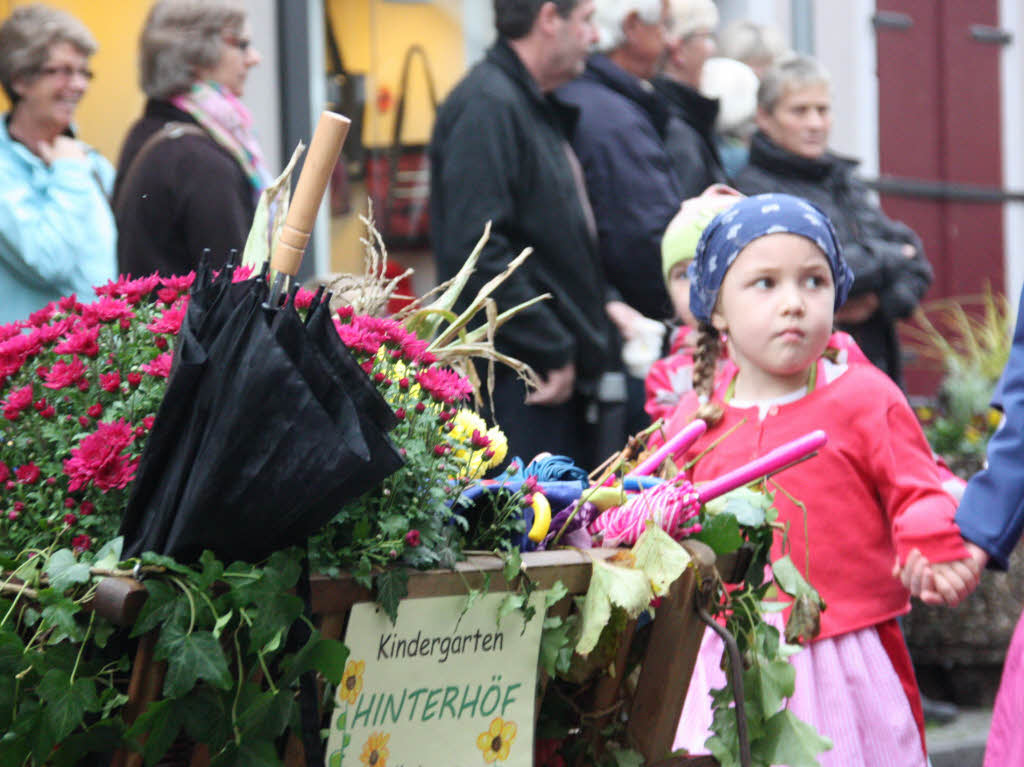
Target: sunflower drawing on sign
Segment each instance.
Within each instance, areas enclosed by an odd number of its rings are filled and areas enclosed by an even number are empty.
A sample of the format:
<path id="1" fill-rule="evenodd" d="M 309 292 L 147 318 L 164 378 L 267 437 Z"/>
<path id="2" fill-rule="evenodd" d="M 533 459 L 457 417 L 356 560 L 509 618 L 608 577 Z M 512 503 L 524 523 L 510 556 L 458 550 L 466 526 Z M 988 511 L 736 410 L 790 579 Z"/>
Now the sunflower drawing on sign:
<path id="1" fill-rule="evenodd" d="M 479 735 L 476 742 L 477 747 L 481 750 L 485 763 L 491 764 L 497 761 L 505 761 L 508 757 L 517 732 L 517 725 L 511 721 L 506 722 L 496 717 L 492 721 L 488 730 Z"/>
<path id="2" fill-rule="evenodd" d="M 372 733 L 364 745 L 360 758 L 361 762 L 368 767 L 386 767 L 387 759 L 390 754 L 387 745 L 390 738 L 390 734 L 382 733 Z"/>
<path id="3" fill-rule="evenodd" d="M 363 685 L 363 674 L 365 667 L 365 662 L 361 660 L 358 661 L 350 660 L 346 665 L 342 680 L 339 686 L 338 691 L 339 698 L 350 704 L 355 704 L 358 696 L 362 689 Z"/>

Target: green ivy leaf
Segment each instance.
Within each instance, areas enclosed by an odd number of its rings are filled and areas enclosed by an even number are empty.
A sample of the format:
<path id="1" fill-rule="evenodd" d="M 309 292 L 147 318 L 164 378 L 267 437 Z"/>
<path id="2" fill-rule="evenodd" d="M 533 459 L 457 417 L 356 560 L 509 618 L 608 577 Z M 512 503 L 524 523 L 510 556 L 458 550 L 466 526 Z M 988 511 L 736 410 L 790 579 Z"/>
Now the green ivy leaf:
<path id="1" fill-rule="evenodd" d="M 41 618 L 44 624 L 54 629 L 47 641 L 50 645 L 59 643 L 66 639 L 76 642 L 81 642 L 85 634 L 74 618 L 81 608 L 75 602 L 53 589 L 45 589 L 39 593 L 39 602 L 46 605 L 41 612 Z"/>
<path id="2" fill-rule="evenodd" d="M 215 638 L 219 640 L 225 628 L 231 620 L 234 614 L 234 610 L 230 610 L 219 616 L 216 620 L 212 632 Z"/>
<path id="3" fill-rule="evenodd" d="M 89 761 L 83 757 L 92 754 L 103 754 L 113 751 L 120 743 L 123 727 L 119 718 L 114 721 L 103 721 L 82 732 L 76 733 L 62 740 L 56 752 L 51 755 L 47 762 L 50 767 L 75 767 Z"/>
<path id="4" fill-rule="evenodd" d="M 50 587 L 61 594 L 72 586 L 89 582 L 91 575 L 89 565 L 76 560 L 70 549 L 60 549 L 52 554 L 47 564 L 45 571 L 50 580 Z"/>
<path id="5" fill-rule="evenodd" d="M 503 569 L 503 576 L 507 582 L 511 582 L 516 576 L 520 574 L 522 567 L 522 561 L 519 550 L 515 549 L 502 554 L 504 562 Z"/>
<path id="6" fill-rule="evenodd" d="M 170 571 L 185 575 L 191 575 L 192 571 L 188 566 L 180 563 L 171 557 L 150 552 L 144 552 L 140 558 L 141 565 L 149 565 L 163 567 Z"/>
<path id="7" fill-rule="evenodd" d="M 789 767 L 821 767 L 815 756 L 832 748 L 832 741 L 818 734 L 814 728 L 798 719 L 790 710 L 784 709 L 769 718 L 765 724 L 765 734 L 756 744 L 757 758 L 768 764 L 783 764 Z"/>
<path id="8" fill-rule="evenodd" d="M 221 578 L 224 572 L 224 566 L 210 550 L 204 550 L 200 556 L 199 563 L 201 569 L 199 573 L 194 576 L 197 589 L 205 591 L 211 589 L 215 582 Z"/>
<path id="9" fill-rule="evenodd" d="M 707 516 L 707 521 L 703 523 L 701 531 L 697 533 L 693 537 L 708 545 L 719 555 L 731 553 L 739 549 L 743 542 L 743 537 L 737 520 L 734 515 L 725 512 Z"/>
<path id="10" fill-rule="evenodd" d="M 21 671 L 25 664 L 24 654 L 25 648 L 21 639 L 12 631 L 4 629 L 0 633 L 0 676 L 12 676 Z"/>
<path id="11" fill-rule="evenodd" d="M 320 639 L 314 646 L 309 657 L 311 665 L 333 684 L 337 685 L 341 682 L 349 655 L 349 650 L 343 642 L 332 639 Z"/>
<path id="12" fill-rule="evenodd" d="M 745 698 L 756 701 L 759 708 L 767 719 L 780 709 L 785 699 L 793 695 L 795 684 L 795 669 L 787 662 L 781 659 L 771 660 L 760 655 L 743 674 Z"/>
<path id="13" fill-rule="evenodd" d="M 155 764 L 157 760 L 164 756 L 182 729 L 187 707 L 180 705 L 180 701 L 173 699 L 166 699 L 151 702 L 128 730 L 125 738 L 137 742 L 143 735 L 145 738 L 140 750 L 147 766 Z"/>
<path id="14" fill-rule="evenodd" d="M 213 687 L 206 685 L 199 685 L 187 696 L 186 703 L 182 708 L 182 723 L 187 734 L 199 743 L 218 743 L 230 738 L 230 716 L 223 699 Z"/>
<path id="15" fill-rule="evenodd" d="M 57 741 L 62 740 L 81 724 L 87 711 L 95 711 L 99 709 L 95 685 L 93 679 L 79 678 L 72 682 L 69 675 L 57 669 L 49 669 L 40 681 L 38 688 L 40 698 L 47 703 L 42 709 L 42 718 L 55 735 Z"/>
<path id="16" fill-rule="evenodd" d="M 375 576 L 373 580 L 377 596 L 377 602 L 388 616 L 393 624 L 396 622 L 399 602 L 408 595 L 408 572 L 403 569 L 389 569 L 381 572 Z"/>
<path id="17" fill-rule="evenodd" d="M 11 725 L 15 707 L 16 685 L 14 677 L 5 673 L 0 673 L 0 732 L 7 732 Z"/>
<path id="18" fill-rule="evenodd" d="M 168 665 L 163 691 L 166 697 L 179 698 L 192 689 L 198 679 L 204 679 L 220 689 L 229 689 L 232 685 L 232 678 L 221 646 L 210 632 L 198 631 L 187 633 L 179 625 L 171 624 L 163 627 L 153 655 L 156 660 L 168 660 Z"/>
<path id="19" fill-rule="evenodd" d="M 648 522 L 647 527 L 635 544 L 632 550 L 635 560 L 635 566 L 644 572 L 650 581 L 654 594 L 659 597 L 667 594 L 671 586 L 682 574 L 691 561 L 689 553 L 665 531 L 652 522 Z"/>
<path id="20" fill-rule="evenodd" d="M 558 672 L 568 670 L 571 662 L 572 649 L 568 624 L 558 616 L 552 616 L 545 619 L 541 636 L 540 653 L 540 665 L 549 677 L 555 677 Z"/>
<path id="21" fill-rule="evenodd" d="M 548 609 L 568 595 L 568 589 L 562 581 L 558 580 L 544 593 L 545 609 Z"/>
<path id="22" fill-rule="evenodd" d="M 808 595 L 818 596 L 816 591 L 804 578 L 792 561 L 788 554 L 771 563 L 774 579 L 776 583 L 784 592 L 793 597 Z"/>
<path id="23" fill-rule="evenodd" d="M 174 587 L 159 579 L 146 580 L 148 596 L 132 629 L 131 636 L 138 637 L 160 627 L 175 625 L 183 628 L 188 625 L 189 606 L 186 598 Z"/>
<path id="24" fill-rule="evenodd" d="M 582 629 L 575 651 L 586 657 L 596 646 L 602 631 L 610 619 L 613 604 L 623 608 L 630 617 L 635 617 L 648 606 L 653 596 L 649 579 L 642 571 L 594 559 L 591 579 L 582 610 Z"/>
<path id="25" fill-rule="evenodd" d="M 104 544 L 97 552 L 93 560 L 93 567 L 104 569 L 113 569 L 121 560 L 123 545 L 123 537 L 119 536 Z"/>
<path id="26" fill-rule="evenodd" d="M 751 527 L 759 527 L 765 523 L 768 512 L 772 505 L 772 500 L 770 496 L 750 489 L 746 487 L 741 487 L 708 502 L 705 507 L 706 512 L 712 516 L 722 513 L 732 514 L 740 525 Z"/>
<path id="27" fill-rule="evenodd" d="M 270 645 L 276 637 L 280 637 L 282 629 L 287 630 L 303 612 L 303 600 L 293 594 L 283 593 L 276 593 L 259 604 L 251 629 L 251 638 L 254 646 L 261 651 L 271 651 Z"/>
<path id="28" fill-rule="evenodd" d="M 503 598 L 497 610 L 497 624 L 500 626 L 501 621 L 510 614 L 523 608 L 525 604 L 525 599 L 524 595 L 514 592 L 508 592 Z"/>

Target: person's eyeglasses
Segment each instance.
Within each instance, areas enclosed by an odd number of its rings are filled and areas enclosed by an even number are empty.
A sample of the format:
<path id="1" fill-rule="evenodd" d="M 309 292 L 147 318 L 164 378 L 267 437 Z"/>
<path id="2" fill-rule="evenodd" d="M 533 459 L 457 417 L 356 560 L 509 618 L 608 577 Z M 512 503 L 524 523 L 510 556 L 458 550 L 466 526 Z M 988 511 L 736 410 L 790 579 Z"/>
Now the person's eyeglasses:
<path id="1" fill-rule="evenodd" d="M 92 81 L 94 77 L 93 71 L 87 68 L 78 68 L 67 65 L 61 65 L 59 66 L 47 66 L 41 67 L 38 71 L 40 75 L 48 77 L 58 76 L 62 79 L 70 79 L 76 74 L 88 81 Z"/>
<path id="2" fill-rule="evenodd" d="M 244 38 L 226 37 L 225 41 L 229 44 L 239 49 L 242 53 L 246 53 L 252 45 L 251 39 Z"/>

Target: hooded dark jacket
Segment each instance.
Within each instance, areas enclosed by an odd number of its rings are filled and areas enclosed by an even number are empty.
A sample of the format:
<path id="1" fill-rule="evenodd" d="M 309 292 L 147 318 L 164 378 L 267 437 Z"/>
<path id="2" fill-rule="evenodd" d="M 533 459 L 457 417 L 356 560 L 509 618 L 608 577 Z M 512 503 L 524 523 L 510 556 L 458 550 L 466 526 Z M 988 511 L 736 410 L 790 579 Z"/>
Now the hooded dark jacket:
<path id="1" fill-rule="evenodd" d="M 671 117 L 668 124 L 665 145 L 672 162 L 684 199 L 697 196 L 713 183 L 728 183 L 727 175 L 723 167 L 715 142 L 714 128 L 719 109 L 719 100 L 706 97 L 693 88 L 663 76 L 652 79 L 652 84 L 668 105 Z"/>
<path id="2" fill-rule="evenodd" d="M 533 247 L 533 254 L 493 293 L 499 312 L 548 292 L 553 296 L 514 317 L 496 333 L 497 349 L 529 364 L 540 374 L 575 362 L 578 381 L 595 381 L 605 369 L 610 329 L 604 306 L 608 297 L 582 181 L 573 175 L 569 139 L 579 111 L 542 92 L 511 47 L 500 38 L 455 88 L 439 108 L 430 145 L 431 183 L 431 232 L 440 280 L 451 278 L 462 267 L 490 220 L 493 226 L 474 273 L 462 294 L 465 303 L 525 248 Z"/>
<path id="3" fill-rule="evenodd" d="M 559 96 L 581 108 L 580 123 L 572 143 L 582 164 L 598 227 L 601 258 L 610 282 L 626 302 L 645 315 L 659 319 L 673 316 L 662 272 L 660 242 L 668 223 L 679 209 L 683 197 L 664 143 L 669 119 L 668 108 L 650 84 L 626 72 L 602 54 L 589 57 L 584 74 L 558 90 Z"/>
<path id="4" fill-rule="evenodd" d="M 902 367 L 895 321 L 910 316 L 932 282 L 932 270 L 925 256 L 921 239 L 907 226 L 885 216 L 862 181 L 855 177 L 857 162 L 829 152 L 819 159 L 810 159 L 792 153 L 774 144 L 765 134 L 757 132 L 752 139 L 749 163 L 735 178 L 735 188 L 748 195 L 771 192 L 783 192 L 805 198 L 821 208 L 835 225 L 844 256 L 856 276 L 850 297 L 874 292 L 880 300 L 879 309 L 866 322 L 856 325 L 843 325 L 842 329 L 851 333 L 868 358 L 902 386 Z M 912 258 L 906 257 L 901 250 L 908 243 L 917 251 Z"/>

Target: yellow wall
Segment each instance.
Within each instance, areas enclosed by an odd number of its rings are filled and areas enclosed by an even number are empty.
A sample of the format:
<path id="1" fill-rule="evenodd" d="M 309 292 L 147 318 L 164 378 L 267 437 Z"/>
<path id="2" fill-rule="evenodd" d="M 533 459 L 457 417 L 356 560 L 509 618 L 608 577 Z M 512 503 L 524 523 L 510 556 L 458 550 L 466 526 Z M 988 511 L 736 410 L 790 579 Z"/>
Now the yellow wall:
<path id="1" fill-rule="evenodd" d="M 114 164 L 121 143 L 128 128 L 141 112 L 143 99 L 137 83 L 136 53 L 138 37 L 149 3 L 135 0 L 47 0 L 47 4 L 71 12 L 87 26 L 99 43 L 99 50 L 89 64 L 97 76 L 75 114 L 80 138 L 96 148 Z M 6 18 L 15 6 L 28 4 L 27 0 L 0 0 L 0 17 Z M 0 97 L 5 112 L 9 105 Z"/>
<path id="2" fill-rule="evenodd" d="M 425 48 L 436 85 L 438 98 L 442 99 L 465 72 L 463 33 L 458 15 L 461 3 L 446 2 L 443 7 L 435 3 L 390 3 L 379 0 L 326 0 L 347 70 L 367 74 L 367 105 L 364 124 L 364 141 L 369 146 L 386 145 L 391 139 L 396 102 L 404 55 L 411 44 L 418 44 Z M 433 120 L 422 71 L 418 60 L 410 77 L 403 138 L 410 143 L 424 142 L 428 139 Z M 376 109 L 376 94 L 380 88 L 387 88 L 392 95 L 391 106 L 385 113 Z M 466 2 L 480 2 L 486 0 L 462 0 Z"/>
<path id="3" fill-rule="evenodd" d="M 366 147 L 387 146 L 391 141 L 403 59 L 410 45 L 419 43 L 426 50 L 437 91 L 440 101 L 465 73 L 464 41 L 460 18 L 462 2 L 484 2 L 490 0 L 464 0 L 460 2 L 403 4 L 371 0 L 326 0 L 346 70 L 367 75 L 363 138 Z M 359 241 L 365 230 L 357 215 L 366 213 L 366 191 L 363 182 L 354 182 L 350 193 L 354 212 L 331 220 L 331 268 L 336 271 L 359 272 L 362 268 L 362 248 Z M 434 118 L 418 59 L 410 76 L 402 140 L 406 143 L 424 143 L 428 141 Z M 433 282 L 433 263 L 428 253 L 391 253 L 392 260 L 416 269 L 416 290 L 426 289 Z M 378 109 L 376 96 L 380 88 L 387 88 L 392 95 L 390 108 L 383 112 Z"/>

